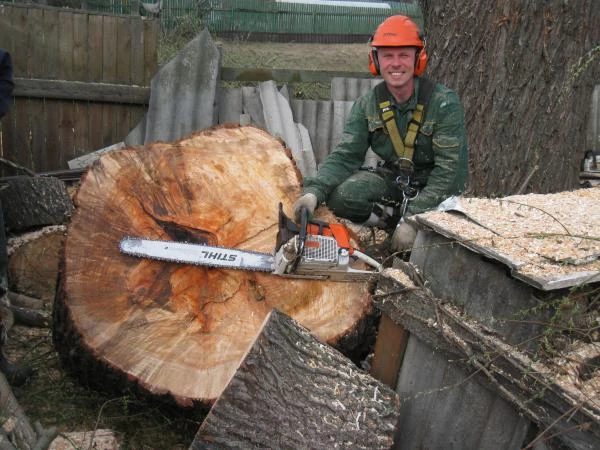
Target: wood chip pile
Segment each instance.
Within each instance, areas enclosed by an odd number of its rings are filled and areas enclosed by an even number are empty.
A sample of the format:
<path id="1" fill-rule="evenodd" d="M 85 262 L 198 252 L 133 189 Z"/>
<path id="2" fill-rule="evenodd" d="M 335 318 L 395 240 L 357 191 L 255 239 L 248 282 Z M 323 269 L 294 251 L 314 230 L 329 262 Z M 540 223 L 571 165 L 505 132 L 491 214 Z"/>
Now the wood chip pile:
<path id="1" fill-rule="evenodd" d="M 579 276 L 581 282 L 586 277 L 597 275 L 600 271 L 600 187 L 549 194 L 534 194 L 510 196 L 498 199 L 460 198 L 455 209 L 448 211 L 434 211 L 416 216 L 417 221 L 473 250 L 483 253 L 508 265 L 514 271 L 525 276 L 548 278 Z"/>

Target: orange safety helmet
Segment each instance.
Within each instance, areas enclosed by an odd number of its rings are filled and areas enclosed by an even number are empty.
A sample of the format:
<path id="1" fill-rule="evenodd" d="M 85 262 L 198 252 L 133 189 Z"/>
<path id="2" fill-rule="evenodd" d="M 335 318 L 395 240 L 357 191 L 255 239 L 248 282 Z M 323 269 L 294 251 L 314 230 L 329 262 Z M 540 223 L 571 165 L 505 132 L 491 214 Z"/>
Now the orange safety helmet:
<path id="1" fill-rule="evenodd" d="M 380 74 L 379 64 L 377 54 L 377 47 L 401 47 L 405 46 L 418 48 L 417 50 L 414 75 L 420 76 L 424 73 L 426 66 L 428 57 L 425 48 L 425 39 L 423 34 L 418 27 L 409 17 L 402 15 L 395 15 L 388 18 L 380 24 L 369 41 L 372 48 L 369 54 L 369 69 L 372 74 L 376 76 Z"/>

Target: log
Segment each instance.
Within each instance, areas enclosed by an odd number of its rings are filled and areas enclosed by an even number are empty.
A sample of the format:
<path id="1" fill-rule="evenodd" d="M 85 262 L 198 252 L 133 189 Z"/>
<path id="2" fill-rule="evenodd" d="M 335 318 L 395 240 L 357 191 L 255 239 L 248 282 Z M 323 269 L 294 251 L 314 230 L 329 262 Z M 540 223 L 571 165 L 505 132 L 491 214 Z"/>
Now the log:
<path id="1" fill-rule="evenodd" d="M 8 231 L 12 233 L 20 232 L 34 228 L 50 225 L 59 225 L 67 222 L 73 211 L 73 204 L 63 181 L 54 177 L 38 177 L 18 176 L 16 177 L 5 177 L 0 180 L 0 195 L 5 225 Z"/>
<path id="2" fill-rule="evenodd" d="M 31 297 L 39 298 L 41 303 L 49 303 L 55 295 L 59 264 L 60 252 L 65 238 L 66 226 L 50 226 L 34 231 L 18 235 L 9 239 L 8 246 L 9 261 L 8 266 L 8 277 L 10 289 Z"/>
<path id="3" fill-rule="evenodd" d="M 236 373 L 203 422 L 189 449 L 271 448 L 286 449 L 310 448 L 317 449 L 345 448 L 364 449 L 391 448 L 399 414 L 399 395 L 390 388 L 364 372 L 357 369 L 351 361 L 332 348 L 323 345 L 295 321 L 277 310 L 273 310 L 268 316 L 260 333 Z"/>
<path id="4" fill-rule="evenodd" d="M 267 314 L 275 307 L 291 316 L 324 342 L 350 350 L 363 341 L 362 329 L 372 311 L 368 283 L 342 283 L 284 278 L 265 273 L 207 268 L 137 258 L 119 253 L 119 240 L 126 236 L 195 242 L 267 252 L 273 252 L 278 226 L 278 205 L 281 201 L 288 214 L 300 191 L 299 172 L 281 141 L 258 128 L 222 126 L 201 131 L 174 143 L 153 143 L 142 147 L 122 149 L 105 154 L 85 174 L 76 197 L 76 210 L 68 226 L 54 308 L 53 333 L 55 344 L 64 362 L 79 373 L 85 382 L 120 391 L 125 388 L 176 402 L 182 406 L 209 406 L 219 396 L 234 373 Z M 332 221 L 334 217 L 328 211 L 321 211 L 320 219 Z"/>

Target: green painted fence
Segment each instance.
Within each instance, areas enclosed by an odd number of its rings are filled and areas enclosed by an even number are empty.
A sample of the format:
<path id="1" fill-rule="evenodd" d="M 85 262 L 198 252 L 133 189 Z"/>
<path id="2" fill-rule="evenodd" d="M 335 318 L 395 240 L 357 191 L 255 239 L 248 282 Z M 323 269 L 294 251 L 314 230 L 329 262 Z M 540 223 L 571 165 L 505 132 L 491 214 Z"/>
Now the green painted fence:
<path id="1" fill-rule="evenodd" d="M 422 28 L 423 24 L 422 11 L 417 3 L 394 3 L 391 9 L 319 5 L 292 3 L 285 3 L 257 0 L 216 0 L 211 3 L 210 11 L 204 17 L 207 26 L 215 33 L 228 32 L 299 34 L 340 35 L 371 35 L 379 23 L 391 15 L 400 14 L 411 16 Z"/>
<path id="2" fill-rule="evenodd" d="M 163 31 L 174 29 L 184 21 L 195 20 L 204 25 L 213 33 L 223 37 L 238 37 L 249 40 L 274 40 L 326 42 L 363 42 L 387 16 L 397 14 L 403 14 L 411 17 L 423 28 L 423 15 L 420 7 L 416 0 L 409 3 L 403 2 L 387 2 L 392 8 L 318 5 L 297 3 L 283 3 L 265 0 L 163 0 L 159 17 Z M 71 8 L 79 8 L 102 13 L 151 16 L 152 15 L 140 7 L 140 3 L 158 4 L 158 0 L 33 0 L 36 3 L 42 3 L 52 6 L 65 6 Z M 13 0 L 13 3 L 31 3 L 31 0 Z"/>

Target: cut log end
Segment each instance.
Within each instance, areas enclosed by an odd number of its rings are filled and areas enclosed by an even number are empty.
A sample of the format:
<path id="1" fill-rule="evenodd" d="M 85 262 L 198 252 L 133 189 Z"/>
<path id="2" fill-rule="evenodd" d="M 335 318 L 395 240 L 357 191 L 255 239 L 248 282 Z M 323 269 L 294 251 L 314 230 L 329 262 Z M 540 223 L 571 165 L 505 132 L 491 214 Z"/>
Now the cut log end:
<path id="1" fill-rule="evenodd" d="M 253 250 L 269 253 L 273 251 L 277 230 L 279 201 L 287 212 L 301 191 L 298 170 L 281 142 L 262 130 L 251 127 L 221 127 L 203 131 L 173 144 L 157 143 L 141 148 L 130 148 L 105 154 L 86 174 L 76 198 L 77 208 L 68 228 L 56 305 L 55 340 L 63 358 L 76 368 L 79 363 L 73 347 L 90 356 L 86 364 L 94 361 L 107 370 L 153 394 L 170 396 L 181 404 L 210 403 L 219 395 L 239 364 L 267 314 L 275 307 L 292 316 L 325 342 L 334 344 L 353 332 L 372 310 L 367 283 L 340 283 L 287 279 L 256 272 L 210 269 L 136 258 L 118 253 L 119 240 L 126 236 L 140 236 L 153 239 L 180 240 Z M 325 214 L 323 218 L 331 221 L 333 216 Z"/>

